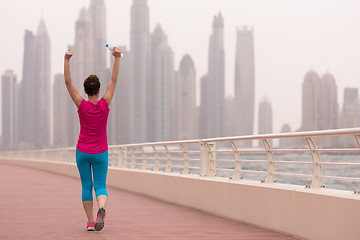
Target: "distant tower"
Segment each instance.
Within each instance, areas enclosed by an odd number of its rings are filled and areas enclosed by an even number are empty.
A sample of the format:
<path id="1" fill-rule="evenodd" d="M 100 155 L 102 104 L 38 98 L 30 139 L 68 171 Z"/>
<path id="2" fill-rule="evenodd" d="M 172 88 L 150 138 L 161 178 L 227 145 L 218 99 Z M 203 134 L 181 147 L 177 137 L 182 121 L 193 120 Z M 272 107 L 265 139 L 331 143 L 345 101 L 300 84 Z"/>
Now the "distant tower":
<path id="1" fill-rule="evenodd" d="M 64 74 L 56 74 L 54 78 L 53 91 L 53 121 L 54 129 L 53 127 L 54 145 L 56 147 L 68 147 L 72 146 L 73 142 L 73 133 L 72 128 L 73 122 L 68 120 L 75 115 L 72 113 L 76 111 L 72 107 L 74 104 L 69 96 L 68 92 L 64 83 Z"/>
<path id="2" fill-rule="evenodd" d="M 174 53 L 169 45 L 165 43 L 158 47 L 155 53 L 155 69 L 152 70 L 155 71 L 155 80 L 154 84 L 155 102 L 153 112 L 155 116 L 155 141 L 165 141 L 174 140 L 175 134 L 177 129 L 176 126 L 176 119 L 174 118 L 175 104 L 175 88 L 174 57 Z"/>
<path id="3" fill-rule="evenodd" d="M 318 127 L 319 125 L 319 130 L 333 129 L 338 128 L 338 110 L 337 91 L 337 87 L 334 76 L 328 72 L 324 74 L 320 80 L 321 87 L 320 90 L 320 104 L 319 102 L 320 117 Z"/>
<path id="4" fill-rule="evenodd" d="M 74 50 L 74 59 L 71 60 L 71 67 L 73 83 L 76 88 L 79 92 L 85 99 L 86 95 L 84 91 L 83 82 L 90 74 L 94 74 L 93 51 L 94 47 L 93 40 L 93 31 L 91 19 L 88 10 L 85 8 L 80 9 L 78 18 L 75 24 L 75 42 L 73 52 Z"/>
<path id="5" fill-rule="evenodd" d="M 311 70 L 306 75 L 304 79 L 302 97 L 302 124 L 301 131 L 316 130 L 320 130 L 333 129 L 338 127 L 338 113 L 337 92 L 337 88 L 334 77 L 328 73 L 324 74 L 321 79 L 320 79 L 318 74 L 315 71 Z"/>
<path id="6" fill-rule="evenodd" d="M 31 31 L 26 30 L 24 38 L 24 53 L 23 62 L 22 79 L 20 89 L 20 93 L 18 97 L 19 106 L 18 117 L 19 121 L 18 132 L 19 142 L 22 142 L 24 148 L 34 148 L 35 146 L 34 140 L 35 136 L 35 116 L 36 112 L 34 111 L 36 99 L 35 101 L 36 91 L 37 85 L 35 80 L 36 78 L 36 61 L 34 61 L 35 55 L 35 37 Z"/>
<path id="7" fill-rule="evenodd" d="M 207 128 L 206 137 L 220 137 L 224 135 L 223 129 L 224 123 L 224 112 L 225 90 L 225 62 L 224 39 L 224 21 L 220 12 L 218 16 L 214 16 L 213 31 L 210 37 L 208 65 L 207 84 L 205 85 L 206 89 L 207 106 L 206 113 Z"/>
<path id="8" fill-rule="evenodd" d="M 143 142 L 147 141 L 147 100 L 147 90 L 150 77 L 150 44 L 149 21 L 149 10 L 146 0 L 134 0 L 131 9 L 131 37 L 130 41 L 131 59 L 131 63 L 132 69 L 130 87 L 131 98 L 130 103 L 130 142 Z"/>
<path id="9" fill-rule="evenodd" d="M 318 73 L 313 70 L 311 70 L 306 73 L 302 87 L 302 120 L 301 131 L 306 131 L 315 130 L 319 129 L 318 123 L 319 113 L 319 102 L 320 82 Z"/>
<path id="10" fill-rule="evenodd" d="M 235 135 L 253 135 L 254 123 L 255 95 L 255 74 L 254 51 L 253 28 L 249 29 L 244 26 L 241 30 L 237 28 L 237 34 L 235 66 L 235 105 Z"/>
<path id="11" fill-rule="evenodd" d="M 180 68 L 176 76 L 176 95 L 177 97 L 176 106 L 178 125 L 178 132 L 177 136 L 179 140 L 184 139 L 195 139 L 197 136 L 197 120 L 196 97 L 196 75 L 195 70 L 194 63 L 191 57 L 187 53 L 182 59 L 180 63 Z"/>
<path id="12" fill-rule="evenodd" d="M 167 37 L 164 32 L 160 24 L 157 24 L 151 36 L 151 62 L 150 60 L 151 68 L 151 77 L 149 80 L 147 90 L 147 141 L 153 142 L 161 140 L 156 137 L 156 114 L 153 113 L 157 103 L 158 105 L 159 103 L 157 100 L 160 88 L 158 78 L 159 77 L 156 69 L 162 67 L 157 65 L 162 63 L 156 61 L 156 54 L 160 46 L 167 44 Z"/>
<path id="13" fill-rule="evenodd" d="M 92 24 L 93 40 L 93 53 L 94 61 L 93 61 L 95 73 L 98 74 L 98 71 L 106 68 L 107 67 L 106 63 L 106 59 L 107 53 L 105 49 L 106 41 L 106 33 L 107 35 L 106 26 L 106 9 L 104 0 L 91 0 L 90 5 L 89 11 Z"/>
<path id="14" fill-rule="evenodd" d="M 2 119 L 2 141 L 3 149 L 10 149 L 16 141 L 17 127 L 16 105 L 17 97 L 16 99 L 17 91 L 17 78 L 12 70 L 8 70 L 1 76 L 1 83 L 2 87 L 1 89 L 2 115 L 1 113 Z"/>
<path id="15" fill-rule="evenodd" d="M 101 82 L 100 97 L 104 95 L 111 78 L 111 74 L 110 70 L 107 66 L 107 56 L 111 55 L 105 48 L 107 42 L 106 37 L 107 32 L 106 29 L 106 8 L 104 0 L 91 0 L 89 10 L 90 20 L 91 18 L 93 41 L 92 39 L 93 47 L 93 70 L 94 70 L 93 74 L 96 74 L 99 78 Z"/>
<path id="16" fill-rule="evenodd" d="M 36 55 L 35 56 L 36 67 L 35 80 L 36 84 L 35 89 L 35 113 L 36 111 L 35 120 L 36 118 L 35 127 L 36 131 L 35 134 L 35 143 L 37 148 L 42 148 L 50 146 L 50 85 L 51 81 L 50 70 L 51 61 L 50 46 L 50 41 L 44 20 L 42 19 L 39 24 L 35 38 Z"/>
<path id="17" fill-rule="evenodd" d="M 269 98 L 267 97 L 263 97 L 260 102 L 259 107 L 259 115 L 258 113 L 259 119 L 259 134 L 269 134 L 273 133 L 273 119 L 271 102 Z M 272 144 L 272 139 L 267 140 L 269 141 L 270 145 Z M 263 144 L 260 140 L 260 146 L 263 146 Z"/>

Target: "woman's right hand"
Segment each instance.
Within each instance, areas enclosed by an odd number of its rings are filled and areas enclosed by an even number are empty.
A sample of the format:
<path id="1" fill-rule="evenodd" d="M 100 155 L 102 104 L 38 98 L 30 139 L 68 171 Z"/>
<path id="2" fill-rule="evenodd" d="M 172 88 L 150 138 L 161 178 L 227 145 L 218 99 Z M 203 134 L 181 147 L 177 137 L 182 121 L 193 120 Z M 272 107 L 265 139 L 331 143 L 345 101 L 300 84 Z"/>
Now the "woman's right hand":
<path id="1" fill-rule="evenodd" d="M 73 55 L 72 51 L 70 50 L 68 50 L 65 54 L 64 58 L 65 60 L 69 60 Z"/>
<path id="2" fill-rule="evenodd" d="M 121 56 L 121 51 L 118 47 L 114 47 L 112 54 L 115 58 L 120 58 Z"/>

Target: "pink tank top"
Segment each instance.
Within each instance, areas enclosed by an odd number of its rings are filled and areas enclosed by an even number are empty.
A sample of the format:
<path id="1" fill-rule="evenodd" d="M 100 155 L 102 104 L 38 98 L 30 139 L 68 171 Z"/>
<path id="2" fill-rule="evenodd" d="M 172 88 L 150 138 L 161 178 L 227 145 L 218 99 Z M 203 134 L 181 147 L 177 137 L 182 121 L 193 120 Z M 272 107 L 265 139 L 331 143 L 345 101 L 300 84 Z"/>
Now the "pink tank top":
<path id="1" fill-rule="evenodd" d="M 80 122 L 80 132 L 78 142 L 76 148 L 78 150 L 81 152 L 94 154 L 99 153 L 105 152 L 108 148 L 107 139 L 107 123 L 109 112 L 109 106 L 107 102 L 102 97 L 96 105 L 89 101 L 83 100 L 80 104 L 78 109 L 78 113 Z"/>

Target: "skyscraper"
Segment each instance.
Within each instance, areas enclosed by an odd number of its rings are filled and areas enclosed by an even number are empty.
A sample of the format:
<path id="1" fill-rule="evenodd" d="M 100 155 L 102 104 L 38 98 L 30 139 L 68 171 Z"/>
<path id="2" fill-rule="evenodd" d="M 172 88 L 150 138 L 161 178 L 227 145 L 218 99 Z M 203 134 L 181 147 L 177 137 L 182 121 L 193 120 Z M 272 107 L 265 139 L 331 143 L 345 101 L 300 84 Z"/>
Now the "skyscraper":
<path id="1" fill-rule="evenodd" d="M 323 130 L 338 128 L 338 113 L 337 92 L 337 88 L 334 77 L 329 73 L 324 74 L 321 79 L 315 71 L 311 70 L 306 75 L 304 79 L 302 97 L 302 126 L 300 130 L 304 131 L 315 130 Z M 337 139 L 329 137 L 319 139 L 318 146 L 325 147 L 332 147 Z"/>
<path id="2" fill-rule="evenodd" d="M 19 141 L 24 148 L 42 148 L 50 145 L 50 62 L 50 39 L 43 19 L 41 19 L 35 37 L 31 31 L 25 31 L 24 51 L 23 76 L 20 88 L 19 100 L 19 111 L 18 115 L 19 123 Z"/>
<path id="3" fill-rule="evenodd" d="M 19 139 L 24 148 L 34 148 L 35 146 L 34 140 L 35 136 L 35 114 L 36 114 L 34 109 L 36 104 L 35 98 L 36 94 L 35 90 L 37 86 L 35 81 L 36 77 L 36 62 L 34 61 L 36 49 L 35 46 L 35 37 L 31 31 L 27 30 L 26 29 L 24 39 L 24 53 L 23 62 L 22 79 L 20 89 L 20 94 L 18 95 L 19 109 L 18 113 L 19 125 L 18 129 Z"/>
<path id="4" fill-rule="evenodd" d="M 106 26 L 106 9 L 104 0 L 91 0 L 89 9 L 92 26 L 93 38 L 93 52 L 94 62 L 93 60 L 95 74 L 99 74 L 99 72 L 107 68 L 106 61 L 106 57 L 107 55 L 105 50 L 106 40 L 106 33 L 107 35 Z"/>
<path id="5" fill-rule="evenodd" d="M 254 51 L 253 28 L 249 29 L 245 26 L 241 29 L 237 29 L 236 55 L 235 62 L 235 109 L 235 135 L 252 135 L 254 127 L 254 119 L 255 97 L 255 78 L 254 55 Z"/>
<path id="6" fill-rule="evenodd" d="M 306 75 L 304 79 L 302 97 L 302 124 L 301 131 L 316 130 L 320 130 L 333 129 L 338 127 L 338 113 L 337 92 L 337 88 L 334 77 L 329 73 L 324 74 L 321 79 L 320 79 L 318 74 L 313 70 L 310 70 Z"/>
<path id="7" fill-rule="evenodd" d="M 195 70 L 194 63 L 190 55 L 186 54 L 182 59 L 180 63 L 180 68 L 176 75 L 176 94 L 177 98 L 176 103 L 177 120 L 178 130 L 177 135 L 177 139 L 195 139 L 197 136 L 197 119 L 196 96 L 196 75 Z"/>
<path id="8" fill-rule="evenodd" d="M 54 129 L 53 127 L 54 145 L 56 147 L 69 147 L 73 145 L 74 133 L 72 130 L 73 122 L 68 120 L 73 118 L 75 110 L 72 107 L 74 104 L 69 96 L 67 89 L 64 83 L 64 74 L 56 74 L 54 78 L 53 91 L 53 109 Z"/>
<path id="9" fill-rule="evenodd" d="M 302 87 L 302 120 L 301 131 L 305 131 L 316 130 L 319 128 L 318 124 L 319 104 L 319 100 L 320 82 L 318 73 L 313 70 L 311 70 L 306 73 Z"/>
<path id="10" fill-rule="evenodd" d="M 155 117 L 155 125 L 153 126 L 155 129 L 155 141 L 164 141 L 175 140 L 175 133 L 177 132 L 176 121 L 174 116 L 175 106 L 175 83 L 174 60 L 174 53 L 171 48 L 166 42 L 158 47 L 155 53 L 155 68 L 152 70 L 155 71 L 155 82 L 152 83 L 154 87 L 153 89 L 155 98 L 154 99 L 154 103 L 153 114 Z"/>
<path id="11" fill-rule="evenodd" d="M 89 11 L 85 8 L 80 9 L 78 18 L 75 24 L 75 43 L 73 49 L 71 49 L 74 53 L 74 57 L 70 60 L 71 66 L 71 72 L 73 83 L 76 88 L 85 99 L 85 93 L 83 90 L 83 82 L 90 74 L 94 74 L 94 55 L 93 51 L 94 47 L 93 39 L 93 33 L 92 22 L 89 13 Z"/>
<path id="12" fill-rule="evenodd" d="M 93 37 L 92 44 L 93 42 L 93 73 L 91 74 L 96 74 L 99 78 L 101 82 L 100 96 L 103 96 L 109 83 L 111 77 L 111 73 L 107 65 L 107 56 L 111 54 L 105 49 L 106 43 L 106 33 L 107 35 L 106 26 L 106 8 L 104 0 L 91 0 L 89 10 L 90 17 L 91 21 Z"/>
<path id="13" fill-rule="evenodd" d="M 259 112 L 258 117 L 259 115 L 259 122 L 258 120 L 259 126 L 259 134 L 269 134 L 273 133 L 273 123 L 272 108 L 270 99 L 267 97 L 263 97 L 260 101 L 259 108 Z M 272 144 L 272 139 L 267 140 L 269 141 L 270 145 Z M 263 144 L 260 140 L 260 146 L 263 146 Z"/>
<path id="14" fill-rule="evenodd" d="M 206 114 L 207 128 L 206 137 L 220 137 L 224 135 L 223 130 L 224 120 L 224 112 L 225 90 L 225 62 L 224 39 L 224 21 L 220 12 L 218 16 L 214 16 L 213 31 L 210 37 L 209 47 L 208 70 L 206 88 L 206 93 L 207 103 Z"/>
<path id="15" fill-rule="evenodd" d="M 4 74 L 2 75 L 1 80 L 1 86 L 2 84 L 1 92 L 2 112 L 1 117 L 2 115 L 2 139 L 3 149 L 10 149 L 16 141 L 17 128 L 16 105 L 17 97 L 16 99 L 17 91 L 17 78 L 12 70 L 6 70 Z"/>
<path id="16" fill-rule="evenodd" d="M 35 87 L 35 130 L 36 128 L 35 137 L 35 144 L 37 148 L 49 147 L 50 143 L 50 86 L 51 81 L 50 72 L 51 57 L 50 50 L 50 41 L 46 26 L 44 20 L 42 19 L 39 24 L 35 38 L 35 49 L 36 47 L 35 64 L 36 68 L 35 79 L 36 86 Z"/>
<path id="17" fill-rule="evenodd" d="M 134 0 L 131 9 L 131 35 L 130 44 L 132 73 L 131 71 L 130 94 L 131 97 L 130 102 L 130 142 L 143 142 L 147 141 L 147 110 L 146 112 L 147 104 L 147 92 L 148 82 L 150 78 L 150 44 L 149 21 L 149 10 L 146 0 Z"/>
<path id="18" fill-rule="evenodd" d="M 320 117 L 318 126 L 319 126 L 318 130 L 334 129 L 338 127 L 338 110 L 337 91 L 337 87 L 334 76 L 328 72 L 324 73 L 320 80 L 320 104 L 319 102 Z"/>
<path id="19" fill-rule="evenodd" d="M 151 77 L 149 80 L 147 90 L 147 141 L 157 141 L 155 124 L 156 126 L 156 114 L 155 116 L 154 111 L 156 104 L 160 104 L 156 100 L 157 94 L 159 93 L 158 84 L 158 76 L 155 69 L 162 66 L 156 66 L 160 63 L 156 61 L 156 54 L 160 46 L 167 44 L 167 37 L 164 32 L 160 24 L 157 24 L 151 36 L 151 52 L 150 56 L 151 60 L 150 62 L 151 68 Z"/>

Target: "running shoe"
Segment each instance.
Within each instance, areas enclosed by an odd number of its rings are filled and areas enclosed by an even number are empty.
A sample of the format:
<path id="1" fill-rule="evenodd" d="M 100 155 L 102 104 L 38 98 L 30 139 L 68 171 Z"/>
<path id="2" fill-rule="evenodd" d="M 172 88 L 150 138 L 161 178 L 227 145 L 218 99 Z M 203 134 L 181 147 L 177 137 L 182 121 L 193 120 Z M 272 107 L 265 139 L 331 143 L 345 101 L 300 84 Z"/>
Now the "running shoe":
<path id="1" fill-rule="evenodd" d="M 94 228 L 95 222 L 93 221 L 89 222 L 88 220 L 87 223 L 87 231 L 94 231 L 95 229 Z"/>
<path id="2" fill-rule="evenodd" d="M 104 208 L 100 208 L 98 211 L 97 216 L 97 218 L 95 222 L 95 230 L 97 231 L 101 231 L 103 229 L 104 225 L 104 221 L 106 214 L 106 212 Z"/>

